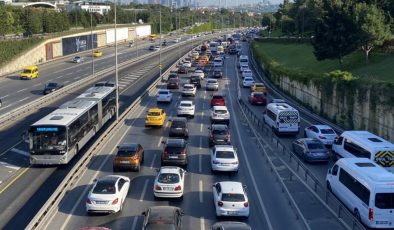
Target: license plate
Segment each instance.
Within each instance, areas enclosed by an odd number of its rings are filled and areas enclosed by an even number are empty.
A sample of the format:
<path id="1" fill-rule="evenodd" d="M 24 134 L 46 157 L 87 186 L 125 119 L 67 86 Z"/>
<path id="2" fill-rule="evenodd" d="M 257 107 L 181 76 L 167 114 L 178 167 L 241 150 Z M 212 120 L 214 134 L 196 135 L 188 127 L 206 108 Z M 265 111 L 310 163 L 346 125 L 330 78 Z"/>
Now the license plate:
<path id="1" fill-rule="evenodd" d="M 120 163 L 127 164 L 130 162 L 128 161 L 120 161 Z"/>
<path id="2" fill-rule="evenodd" d="M 177 159 L 179 157 L 177 156 L 169 156 L 170 159 Z"/>
<path id="3" fill-rule="evenodd" d="M 163 190 L 168 191 L 172 191 L 175 190 L 171 187 L 163 187 Z"/>
<path id="4" fill-rule="evenodd" d="M 228 211 L 228 213 L 227 211 L 228 215 L 236 215 L 239 213 L 236 211 Z"/>
<path id="5" fill-rule="evenodd" d="M 108 202 L 104 201 L 96 201 L 96 204 L 106 204 Z"/>
<path id="6" fill-rule="evenodd" d="M 221 139 L 217 139 L 217 142 L 223 142 L 225 140 Z"/>

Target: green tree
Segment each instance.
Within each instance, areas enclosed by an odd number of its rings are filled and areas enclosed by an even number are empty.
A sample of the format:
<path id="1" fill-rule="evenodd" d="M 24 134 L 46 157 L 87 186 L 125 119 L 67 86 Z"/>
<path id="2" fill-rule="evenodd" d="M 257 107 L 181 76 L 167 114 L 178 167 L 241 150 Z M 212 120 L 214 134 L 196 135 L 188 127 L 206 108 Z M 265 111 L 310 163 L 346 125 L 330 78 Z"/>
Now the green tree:
<path id="1" fill-rule="evenodd" d="M 56 17 L 57 17 L 54 11 L 50 10 L 44 10 L 42 16 L 43 33 L 50 33 L 57 32 L 57 28 L 60 26 L 57 23 Z"/>
<path id="2" fill-rule="evenodd" d="M 276 19 L 273 14 L 269 13 L 265 14 L 264 13 L 262 20 L 261 19 L 261 24 L 263 27 L 267 27 L 270 31 L 271 30 L 275 27 L 276 21 Z"/>
<path id="3" fill-rule="evenodd" d="M 41 11 L 39 10 L 29 8 L 27 9 L 26 9 L 24 17 L 25 17 L 25 31 L 33 34 L 37 34 L 42 32 L 42 28 Z"/>
<path id="4" fill-rule="evenodd" d="M 343 57 L 357 49 L 358 39 L 358 31 L 357 26 L 349 13 L 341 4 L 337 4 L 329 0 L 325 0 L 325 4 L 324 4 L 326 12 L 318 23 L 315 29 L 315 35 L 312 40 L 312 44 L 314 48 L 314 54 L 318 60 L 333 59 L 338 59 L 341 67 L 343 63 Z"/>
<path id="5" fill-rule="evenodd" d="M 361 47 L 365 54 L 366 62 L 367 64 L 370 51 L 376 46 L 381 45 L 387 40 L 391 39 L 390 25 L 387 20 L 383 11 L 373 4 L 361 3 L 357 3 L 354 8 L 354 19 L 360 30 L 359 35 L 359 43 Z"/>
<path id="6" fill-rule="evenodd" d="M 282 33 L 287 34 L 287 35 L 294 34 L 296 30 L 295 20 L 285 15 L 281 19 L 281 27 Z"/>
<path id="7" fill-rule="evenodd" d="M 0 6 L 0 18 L 2 19 L 0 25 L 0 35 L 4 35 L 9 33 L 13 31 L 14 26 L 13 25 L 15 20 L 12 12 L 7 10 L 5 7 Z"/>

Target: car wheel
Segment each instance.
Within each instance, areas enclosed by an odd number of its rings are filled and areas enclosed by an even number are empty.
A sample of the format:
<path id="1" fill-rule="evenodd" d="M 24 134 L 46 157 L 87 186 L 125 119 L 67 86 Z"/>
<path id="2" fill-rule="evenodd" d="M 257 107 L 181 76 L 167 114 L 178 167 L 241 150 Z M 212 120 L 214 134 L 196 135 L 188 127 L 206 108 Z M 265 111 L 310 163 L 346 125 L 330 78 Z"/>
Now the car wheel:
<path id="1" fill-rule="evenodd" d="M 118 169 L 115 167 L 113 167 L 113 172 L 118 172 Z"/>
<path id="2" fill-rule="evenodd" d="M 144 151 L 142 154 L 142 158 L 141 162 L 143 163 L 144 161 Z"/>
<path id="3" fill-rule="evenodd" d="M 361 219 L 360 214 L 358 210 L 359 209 L 355 209 L 354 211 L 354 215 L 356 219 L 360 222 L 361 222 Z"/>
<path id="4" fill-rule="evenodd" d="M 134 171 L 140 172 L 141 166 L 141 161 L 136 168 L 136 170 Z"/>
<path id="5" fill-rule="evenodd" d="M 332 189 L 330 184 L 327 180 L 326 185 L 326 187 L 328 191 L 332 192 Z"/>

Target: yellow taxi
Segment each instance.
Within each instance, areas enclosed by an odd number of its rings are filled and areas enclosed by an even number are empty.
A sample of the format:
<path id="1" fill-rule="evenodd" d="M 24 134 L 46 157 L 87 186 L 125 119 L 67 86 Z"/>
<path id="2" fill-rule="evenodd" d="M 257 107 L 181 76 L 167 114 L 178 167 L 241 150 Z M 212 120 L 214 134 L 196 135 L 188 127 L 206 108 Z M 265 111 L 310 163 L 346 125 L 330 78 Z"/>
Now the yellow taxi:
<path id="1" fill-rule="evenodd" d="M 251 91 L 254 92 L 263 92 L 265 94 L 267 93 L 267 89 L 265 85 L 263 84 L 265 83 L 254 83 L 251 87 Z"/>
<path id="2" fill-rule="evenodd" d="M 164 123 L 166 118 L 166 114 L 164 110 L 159 108 L 152 108 L 148 110 L 146 117 L 145 123 L 145 127 L 159 127 L 163 126 Z"/>
<path id="3" fill-rule="evenodd" d="M 196 52 L 191 53 L 193 54 L 195 60 L 198 60 L 199 58 L 199 54 L 200 53 Z"/>
<path id="4" fill-rule="evenodd" d="M 99 50 L 95 50 L 93 53 L 93 56 L 96 57 L 101 57 L 103 53 L 101 53 L 103 52 Z"/>
<path id="5" fill-rule="evenodd" d="M 37 78 L 39 73 L 38 68 L 37 66 L 29 66 L 25 67 L 23 71 L 20 75 L 20 79 L 28 79 L 30 80 L 34 78 Z"/>

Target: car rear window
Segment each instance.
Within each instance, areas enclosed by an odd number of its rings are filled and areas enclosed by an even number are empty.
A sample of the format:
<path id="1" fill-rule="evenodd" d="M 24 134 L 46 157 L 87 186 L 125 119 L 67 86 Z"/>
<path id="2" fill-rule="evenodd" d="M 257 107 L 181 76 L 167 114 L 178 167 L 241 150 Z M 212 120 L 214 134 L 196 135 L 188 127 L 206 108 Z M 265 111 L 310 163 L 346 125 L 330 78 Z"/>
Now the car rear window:
<path id="1" fill-rule="evenodd" d="M 173 121 L 171 125 L 172 128 L 184 128 L 186 127 L 186 123 L 181 121 Z"/>
<path id="2" fill-rule="evenodd" d="M 193 106 L 189 103 L 180 103 L 180 106 L 183 107 L 191 107 Z"/>
<path id="3" fill-rule="evenodd" d="M 161 173 L 158 178 L 158 182 L 160 183 L 169 184 L 179 183 L 180 179 L 178 174 L 168 173 Z"/>
<path id="4" fill-rule="evenodd" d="M 245 201 L 245 198 L 243 194 L 231 193 L 223 193 L 222 196 L 222 201 L 235 202 L 241 202 Z"/>
<path id="5" fill-rule="evenodd" d="M 159 94 L 163 94 L 164 95 L 165 94 L 166 95 L 170 93 L 167 91 L 159 91 Z"/>
<path id="6" fill-rule="evenodd" d="M 213 84 L 218 82 L 213 80 L 208 80 L 207 83 Z"/>
<path id="7" fill-rule="evenodd" d="M 193 87 L 188 85 L 184 86 L 185 89 L 193 89 Z"/>
<path id="8" fill-rule="evenodd" d="M 174 146 L 167 146 L 165 150 L 168 154 L 179 154 L 184 151 L 185 148 L 184 147 Z"/>
<path id="9" fill-rule="evenodd" d="M 160 112 L 148 112 L 148 116 L 160 116 Z"/>
<path id="10" fill-rule="evenodd" d="M 231 151 L 216 151 L 216 158 L 220 158 L 231 159 L 235 158 L 234 153 Z"/>
<path id="11" fill-rule="evenodd" d="M 171 83 L 176 83 L 179 81 L 175 78 L 171 78 L 171 80 L 170 78 L 168 82 Z"/>
<path id="12" fill-rule="evenodd" d="M 376 193 L 375 198 L 375 205 L 377 208 L 384 209 L 394 209 L 394 193 Z"/>
<path id="13" fill-rule="evenodd" d="M 117 155 L 117 156 L 124 157 L 130 157 L 135 155 L 136 154 L 136 150 L 134 149 L 132 150 L 118 150 Z"/>
<path id="14" fill-rule="evenodd" d="M 221 96 L 213 96 L 213 99 L 223 99 L 223 97 Z"/>
<path id="15" fill-rule="evenodd" d="M 254 96 L 254 97 L 259 98 L 261 98 L 265 96 L 263 94 L 259 94 L 255 93 Z"/>
<path id="16" fill-rule="evenodd" d="M 330 129 L 321 129 L 321 133 L 324 134 L 335 134 L 334 130 Z"/>
<path id="17" fill-rule="evenodd" d="M 217 130 L 213 130 L 212 133 L 218 135 L 223 135 L 227 134 L 227 130 L 223 129 L 215 129 Z"/>
<path id="18" fill-rule="evenodd" d="M 215 110 L 215 113 L 220 114 L 226 114 L 227 112 L 227 110 Z"/>
<path id="19" fill-rule="evenodd" d="M 115 192 L 116 192 L 114 183 L 111 181 L 98 181 L 96 185 L 93 190 L 93 193 L 96 194 L 115 194 Z"/>
<path id="20" fill-rule="evenodd" d="M 319 143 L 315 142 L 313 143 L 308 143 L 308 147 L 310 150 L 315 149 L 324 149 L 324 147 L 322 143 Z"/>

